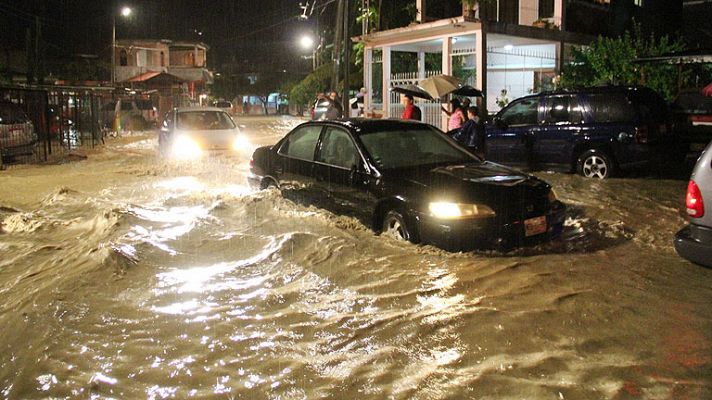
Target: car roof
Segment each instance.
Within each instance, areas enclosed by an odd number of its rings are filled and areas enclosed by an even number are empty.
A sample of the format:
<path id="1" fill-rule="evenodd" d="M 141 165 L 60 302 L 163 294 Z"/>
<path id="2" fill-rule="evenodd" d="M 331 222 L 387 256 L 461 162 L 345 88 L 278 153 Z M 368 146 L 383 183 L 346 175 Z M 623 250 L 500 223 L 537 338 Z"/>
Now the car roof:
<path id="1" fill-rule="evenodd" d="M 353 133 L 358 135 L 381 131 L 418 128 L 433 129 L 432 125 L 427 124 L 417 121 L 394 119 L 380 119 L 358 118 L 349 118 L 345 119 L 316 121 L 307 122 L 303 125 L 335 125 L 340 126 L 349 130 Z"/>
<path id="2" fill-rule="evenodd" d="M 175 109 L 177 113 L 178 112 L 193 112 L 206 111 L 221 112 L 225 112 L 222 108 L 216 107 L 180 107 Z"/>
<path id="3" fill-rule="evenodd" d="M 654 92 L 652 89 L 641 86 L 616 86 L 612 85 L 610 86 L 597 86 L 568 89 L 561 89 L 553 91 L 545 91 L 537 94 L 521 97 L 524 98 L 532 98 L 549 95 L 571 94 L 586 93 L 609 93 L 632 92 L 644 91 L 647 92 Z"/>

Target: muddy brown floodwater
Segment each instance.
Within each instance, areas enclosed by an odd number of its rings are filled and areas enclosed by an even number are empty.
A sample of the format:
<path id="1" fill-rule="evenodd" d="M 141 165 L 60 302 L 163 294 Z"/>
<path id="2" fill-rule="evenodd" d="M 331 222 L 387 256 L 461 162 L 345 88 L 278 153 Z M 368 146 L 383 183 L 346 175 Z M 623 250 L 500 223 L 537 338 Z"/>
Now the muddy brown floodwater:
<path id="1" fill-rule="evenodd" d="M 591 181 L 573 175 L 541 173 L 569 206 L 565 234 L 555 242 L 507 253 L 447 253 L 431 247 L 400 243 L 374 234 L 356 221 L 284 200 L 277 191 L 253 192 L 244 184 L 250 150 L 229 159 L 215 159 L 194 165 L 174 164 L 156 157 L 154 135 L 109 143 L 105 149 L 91 153 L 88 160 L 61 165 L 17 168 L 0 173 L 0 398 L 64 398 L 431 399 L 712 399 L 712 271 L 686 262 L 675 254 L 671 238 L 684 221 L 679 213 L 687 181 L 634 178 Z M 246 118 L 246 131 L 255 145 L 274 142 L 300 121 L 292 118 Z"/>

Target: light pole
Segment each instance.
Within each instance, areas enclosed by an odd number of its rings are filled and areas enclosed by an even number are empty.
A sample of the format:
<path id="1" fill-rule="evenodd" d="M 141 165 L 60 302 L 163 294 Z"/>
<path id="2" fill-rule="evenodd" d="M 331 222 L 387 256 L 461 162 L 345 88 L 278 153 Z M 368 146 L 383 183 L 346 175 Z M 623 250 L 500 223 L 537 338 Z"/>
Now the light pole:
<path id="1" fill-rule="evenodd" d="M 304 50 L 312 50 L 312 70 L 316 69 L 316 53 L 315 42 L 313 38 L 309 35 L 306 34 L 300 37 L 299 42 L 300 47 Z M 309 58 L 306 55 L 305 58 Z"/>
<path id="2" fill-rule="evenodd" d="M 112 35 L 111 58 L 111 82 L 112 88 L 115 84 L 115 59 L 116 37 L 116 10 L 112 10 Z M 128 17 L 132 14 L 132 9 L 125 6 L 121 8 L 120 12 L 123 17 Z"/>

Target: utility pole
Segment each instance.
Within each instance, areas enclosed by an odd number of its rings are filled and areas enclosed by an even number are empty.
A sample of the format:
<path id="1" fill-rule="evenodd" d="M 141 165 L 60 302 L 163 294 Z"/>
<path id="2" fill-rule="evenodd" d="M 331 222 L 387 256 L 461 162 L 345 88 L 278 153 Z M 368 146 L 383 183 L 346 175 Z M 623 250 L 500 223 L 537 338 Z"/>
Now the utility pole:
<path id="1" fill-rule="evenodd" d="M 350 67 L 350 52 L 351 52 L 349 28 L 349 0 L 344 0 L 343 15 L 343 38 L 344 43 L 343 47 L 344 57 L 344 76 L 343 99 L 342 103 L 344 116 L 346 118 L 350 117 L 350 103 L 349 91 L 350 87 L 349 83 Z"/>
<path id="2" fill-rule="evenodd" d="M 336 25 L 332 60 L 333 60 L 332 80 L 331 82 L 332 86 L 331 90 L 337 91 L 340 68 L 341 48 L 341 43 L 343 31 L 343 26 L 344 6 L 345 0 L 339 0 L 337 11 Z"/>

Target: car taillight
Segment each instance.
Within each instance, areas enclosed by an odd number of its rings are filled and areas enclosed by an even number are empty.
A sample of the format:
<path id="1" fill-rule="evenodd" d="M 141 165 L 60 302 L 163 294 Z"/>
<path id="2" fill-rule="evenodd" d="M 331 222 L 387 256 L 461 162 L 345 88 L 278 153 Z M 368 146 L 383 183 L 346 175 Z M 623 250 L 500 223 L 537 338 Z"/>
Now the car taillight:
<path id="1" fill-rule="evenodd" d="M 696 183 L 692 180 L 690 180 L 688 185 L 686 199 L 686 210 L 689 217 L 696 218 L 700 218 L 704 216 L 704 206 L 702 196 L 699 188 Z"/>
<path id="2" fill-rule="evenodd" d="M 648 128 L 644 126 L 640 126 L 642 127 L 636 127 L 635 130 L 635 138 L 637 143 L 644 144 L 648 142 Z"/>

